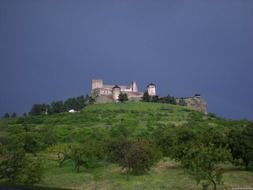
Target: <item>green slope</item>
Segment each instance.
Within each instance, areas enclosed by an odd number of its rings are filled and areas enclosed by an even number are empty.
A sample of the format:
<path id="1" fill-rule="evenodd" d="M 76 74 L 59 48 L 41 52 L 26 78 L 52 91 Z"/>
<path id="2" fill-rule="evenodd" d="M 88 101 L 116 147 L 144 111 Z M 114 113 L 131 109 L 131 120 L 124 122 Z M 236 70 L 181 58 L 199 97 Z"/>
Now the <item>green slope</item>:
<path id="1" fill-rule="evenodd" d="M 185 107 L 166 104 L 137 102 L 139 103 L 115 103 L 89 105 L 78 113 L 63 113 L 45 116 L 28 117 L 24 117 L 12 119 L 2 119 L 0 122 L 1 135 L 11 126 L 26 126 L 30 130 L 41 134 L 46 133 L 45 137 L 50 139 L 50 135 L 55 135 L 57 139 L 57 143 L 74 142 L 82 142 L 88 136 L 94 138 L 100 138 L 100 136 L 108 136 L 111 129 L 118 126 L 125 126 L 129 128 L 132 136 L 144 136 L 151 128 L 164 127 L 179 126 L 188 124 L 194 126 L 197 130 L 199 126 L 214 126 L 222 130 L 240 124 L 247 123 L 247 121 L 234 121 L 208 115 L 193 110 Z M 150 170 L 147 174 L 139 176 L 126 176 L 119 166 L 108 163 L 100 163 L 99 167 L 92 169 L 88 169 L 82 168 L 81 173 L 75 173 L 72 162 L 66 162 L 62 168 L 58 167 L 57 162 L 53 160 L 47 151 L 43 151 L 38 155 L 43 158 L 45 171 L 42 182 L 38 185 L 50 187 L 58 187 L 74 189 L 106 189 L 110 190 L 139 189 L 177 189 L 181 190 L 186 189 L 201 189 L 196 184 L 180 167 L 177 163 L 167 159 L 161 161 Z M 219 187 L 221 189 L 224 187 L 228 189 L 232 187 L 253 187 L 253 172 L 241 171 L 229 164 L 224 176 L 224 185 Z"/>

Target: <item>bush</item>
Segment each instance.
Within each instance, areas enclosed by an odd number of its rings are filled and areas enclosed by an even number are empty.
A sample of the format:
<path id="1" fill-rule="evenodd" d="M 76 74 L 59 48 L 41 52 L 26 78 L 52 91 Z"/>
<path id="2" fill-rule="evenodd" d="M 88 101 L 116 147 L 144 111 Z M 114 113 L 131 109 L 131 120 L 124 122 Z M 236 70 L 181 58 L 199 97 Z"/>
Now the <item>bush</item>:
<path id="1" fill-rule="evenodd" d="M 244 127 L 238 127 L 231 130 L 228 135 L 229 146 L 233 159 L 234 163 L 238 163 L 238 160 L 242 159 L 242 162 L 246 169 L 250 169 L 252 167 L 253 163 L 253 125 L 251 124 Z"/>
<path id="2" fill-rule="evenodd" d="M 124 102 L 128 101 L 128 95 L 125 93 L 120 93 L 119 96 L 119 100 L 120 102 Z"/>
<path id="3" fill-rule="evenodd" d="M 122 168 L 122 169 L 126 169 L 127 173 L 137 174 L 141 174 L 149 170 L 152 165 L 158 161 L 161 157 L 161 155 L 159 151 L 155 148 L 153 144 L 145 140 L 131 140 L 123 139 L 125 140 L 118 139 L 116 139 L 109 142 L 108 147 L 109 158 L 113 161 L 119 164 Z"/>
<path id="4" fill-rule="evenodd" d="M 18 135 L 12 135 L 7 138 L 7 140 L 5 146 L 3 146 L 1 151 L 0 158 L 0 179 L 3 179 L 12 184 L 33 184 L 39 182 L 41 178 L 42 174 L 41 166 L 41 162 L 37 159 L 30 157 L 25 153 L 24 144 L 24 139 L 22 136 Z"/>

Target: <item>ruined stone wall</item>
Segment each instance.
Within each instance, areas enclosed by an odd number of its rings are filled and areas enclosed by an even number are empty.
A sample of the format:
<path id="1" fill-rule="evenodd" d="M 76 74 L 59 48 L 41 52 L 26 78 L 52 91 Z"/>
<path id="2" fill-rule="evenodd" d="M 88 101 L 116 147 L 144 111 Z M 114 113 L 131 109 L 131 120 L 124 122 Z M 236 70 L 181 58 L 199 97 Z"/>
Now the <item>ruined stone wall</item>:
<path id="1" fill-rule="evenodd" d="M 192 97 L 182 98 L 185 102 L 187 104 L 186 106 L 190 107 L 196 110 L 204 113 L 208 113 L 207 106 L 207 102 L 200 96 L 194 96 Z M 175 100 L 177 101 L 178 103 L 180 99 L 181 98 L 179 98 Z"/>

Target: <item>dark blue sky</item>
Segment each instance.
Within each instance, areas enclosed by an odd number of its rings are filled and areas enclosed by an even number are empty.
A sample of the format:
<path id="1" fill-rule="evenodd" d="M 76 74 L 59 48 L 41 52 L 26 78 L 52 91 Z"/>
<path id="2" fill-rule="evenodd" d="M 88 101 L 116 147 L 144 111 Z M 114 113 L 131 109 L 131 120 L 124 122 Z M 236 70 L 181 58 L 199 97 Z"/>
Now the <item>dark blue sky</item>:
<path id="1" fill-rule="evenodd" d="M 6 112 L 15 112 L 19 113 L 28 112 L 33 103 L 49 103 L 54 100 L 58 100 L 89 93 L 91 78 L 102 78 L 107 83 L 129 83 L 134 79 L 142 91 L 149 82 L 156 83 L 159 95 L 190 96 L 198 92 L 207 100 L 209 111 L 228 118 L 244 118 L 253 119 L 253 0 L 247 0 L 133 0 L 21 0 L 0 0 L 0 114 L 2 115 Z"/>

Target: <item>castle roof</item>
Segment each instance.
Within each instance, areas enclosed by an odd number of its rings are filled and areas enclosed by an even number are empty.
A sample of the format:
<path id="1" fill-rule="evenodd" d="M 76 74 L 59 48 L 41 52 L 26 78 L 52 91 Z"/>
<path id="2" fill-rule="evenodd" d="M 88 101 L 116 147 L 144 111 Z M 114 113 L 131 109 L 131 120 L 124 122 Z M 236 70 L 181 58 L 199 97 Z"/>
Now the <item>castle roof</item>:
<path id="1" fill-rule="evenodd" d="M 121 88 L 117 85 L 116 85 L 111 89 L 119 88 L 119 89 Z"/>
<path id="2" fill-rule="evenodd" d="M 147 87 L 151 86 L 155 86 L 155 84 L 153 83 L 151 83 L 147 85 Z"/>

